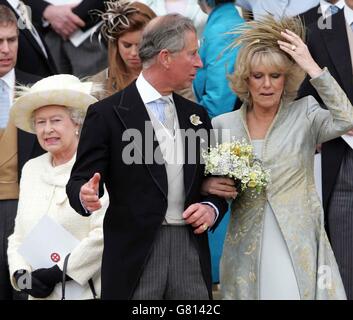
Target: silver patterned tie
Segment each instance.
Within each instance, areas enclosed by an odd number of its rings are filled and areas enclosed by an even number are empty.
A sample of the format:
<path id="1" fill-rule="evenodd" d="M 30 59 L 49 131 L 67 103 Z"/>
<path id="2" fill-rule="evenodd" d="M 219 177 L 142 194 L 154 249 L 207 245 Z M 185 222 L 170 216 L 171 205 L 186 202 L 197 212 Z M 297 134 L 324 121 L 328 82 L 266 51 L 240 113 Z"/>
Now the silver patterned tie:
<path id="1" fill-rule="evenodd" d="M 339 10 L 339 7 L 335 5 L 331 5 L 330 8 L 331 13 L 332 15 L 336 14 Z"/>
<path id="2" fill-rule="evenodd" d="M 174 106 L 173 101 L 168 97 L 163 97 L 160 99 L 164 101 L 164 119 L 162 122 L 164 126 L 174 134 L 174 116 L 175 118 Z"/>
<path id="3" fill-rule="evenodd" d="M 5 82 L 1 79 L 0 80 L 0 128 L 6 128 L 8 121 L 9 117 L 10 101 L 8 88 Z"/>

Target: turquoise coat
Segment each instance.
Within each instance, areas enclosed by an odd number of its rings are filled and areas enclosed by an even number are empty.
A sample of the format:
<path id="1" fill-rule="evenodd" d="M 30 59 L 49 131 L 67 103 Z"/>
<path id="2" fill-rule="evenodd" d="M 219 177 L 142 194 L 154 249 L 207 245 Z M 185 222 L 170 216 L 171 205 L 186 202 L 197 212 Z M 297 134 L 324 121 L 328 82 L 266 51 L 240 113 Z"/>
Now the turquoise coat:
<path id="1" fill-rule="evenodd" d="M 193 84 L 196 98 L 198 103 L 205 107 L 210 117 L 213 117 L 233 110 L 236 99 L 236 95 L 231 90 L 227 76 L 228 74 L 233 73 L 238 49 L 227 49 L 234 40 L 236 36 L 225 34 L 244 22 L 243 18 L 241 18 L 233 3 L 227 3 L 219 5 L 213 9 L 208 18 L 207 23 L 202 36 L 199 53 L 203 64 L 203 68 L 199 69 Z"/>

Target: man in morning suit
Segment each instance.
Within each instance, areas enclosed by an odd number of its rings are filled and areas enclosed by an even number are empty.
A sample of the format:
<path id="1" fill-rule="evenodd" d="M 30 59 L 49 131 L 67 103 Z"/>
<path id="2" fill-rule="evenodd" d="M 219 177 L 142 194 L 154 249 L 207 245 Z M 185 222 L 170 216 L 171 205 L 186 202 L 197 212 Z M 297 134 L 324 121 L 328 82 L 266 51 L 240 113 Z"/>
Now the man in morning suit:
<path id="1" fill-rule="evenodd" d="M 345 0 L 320 0 L 320 3 L 316 6 L 305 12 L 299 15 L 304 22 L 306 26 L 308 26 L 313 23 L 317 23 L 319 27 L 321 24 L 323 27 L 324 20 L 336 13 L 343 8 L 345 4 Z"/>
<path id="2" fill-rule="evenodd" d="M 33 83 L 41 78 L 28 74 L 15 69 L 18 45 L 18 36 L 17 19 L 13 12 L 6 6 L 0 5 L 0 151 L 0 260 L 0 300 L 10 300 L 13 298 L 20 299 L 21 295 L 13 290 L 10 281 L 7 259 L 7 238 L 12 234 L 16 215 L 19 192 L 19 181 L 21 170 L 25 162 L 30 159 L 43 153 L 39 145 L 35 136 L 17 129 L 9 117 L 9 113 L 14 97 L 14 90 L 15 82 L 26 84 Z"/>
<path id="3" fill-rule="evenodd" d="M 110 197 L 110 205 L 106 213 L 104 224 L 104 247 L 102 267 L 102 299 L 208 299 L 212 297 L 211 284 L 210 255 L 206 230 L 217 226 L 227 209 L 227 203 L 219 197 L 201 198 L 200 187 L 204 177 L 204 165 L 199 161 L 202 144 L 206 147 L 211 125 L 206 112 L 202 107 L 174 93 L 191 85 L 197 71 L 202 65 L 198 52 L 196 30 L 191 20 L 176 13 L 156 18 L 149 23 L 144 32 L 139 52 L 144 68 L 138 79 L 125 89 L 112 96 L 93 105 L 89 108 L 80 139 L 77 157 L 67 188 L 67 193 L 72 207 L 82 215 L 86 215 L 100 207 L 99 198 L 104 183 Z M 193 133 L 187 140 L 182 137 L 184 132 Z M 196 138 L 195 133 L 207 133 Z"/>
<path id="4" fill-rule="evenodd" d="M 23 0 L 32 8 L 33 19 L 37 27 L 41 29 L 45 34 L 45 38 L 55 62 L 59 73 L 65 73 L 72 74 L 78 77 L 84 77 L 88 75 L 93 75 L 107 67 L 107 48 L 104 40 L 99 38 L 98 33 L 88 29 L 96 25 L 99 20 L 96 15 L 92 15 L 92 11 L 105 11 L 104 0 L 85 0 L 73 2 L 73 4 L 67 4 L 67 1 L 56 2 L 56 4 L 52 4 L 48 1 L 42 0 Z M 82 31 L 87 31 L 86 37 L 81 33 L 81 40 L 77 42 L 71 41 L 76 32 L 80 33 Z"/>
<path id="5" fill-rule="evenodd" d="M 326 228 L 339 268 L 345 288 L 348 299 L 353 299 L 353 210 L 353 150 L 342 137 L 322 144 L 322 191 Z M 353 102 L 353 33 L 352 29 L 353 19 L 353 0 L 346 0 L 344 8 L 332 16 L 331 27 L 320 29 L 316 23 L 310 25 L 308 32 L 308 47 L 313 57 L 321 67 L 327 67 L 332 75 L 343 89 L 351 102 Z M 307 77 L 302 84 L 299 93 L 299 97 L 313 95 L 319 102 L 321 100 L 311 85 Z"/>

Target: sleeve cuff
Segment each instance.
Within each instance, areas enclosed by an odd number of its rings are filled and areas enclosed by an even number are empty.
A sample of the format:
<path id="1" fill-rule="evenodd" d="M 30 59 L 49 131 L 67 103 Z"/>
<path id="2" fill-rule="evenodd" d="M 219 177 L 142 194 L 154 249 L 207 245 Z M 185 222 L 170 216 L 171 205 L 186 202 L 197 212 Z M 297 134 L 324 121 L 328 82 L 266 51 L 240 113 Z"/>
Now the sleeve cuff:
<path id="1" fill-rule="evenodd" d="M 85 206 L 84 206 L 80 196 L 79 194 L 79 199 L 81 206 L 84 210 L 85 211 L 85 215 L 87 216 L 91 215 L 91 212 L 87 210 Z"/>
<path id="2" fill-rule="evenodd" d="M 207 201 L 203 202 L 200 203 L 205 204 L 211 206 L 215 211 L 215 218 L 213 224 L 217 221 L 219 215 L 219 211 L 217 207 L 212 203 Z"/>

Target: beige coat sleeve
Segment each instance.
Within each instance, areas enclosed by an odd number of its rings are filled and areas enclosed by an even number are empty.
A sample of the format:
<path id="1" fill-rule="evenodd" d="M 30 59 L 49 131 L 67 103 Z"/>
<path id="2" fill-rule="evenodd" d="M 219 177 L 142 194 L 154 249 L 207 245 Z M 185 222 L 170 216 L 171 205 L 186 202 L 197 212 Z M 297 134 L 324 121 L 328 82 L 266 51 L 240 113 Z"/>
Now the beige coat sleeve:
<path id="1" fill-rule="evenodd" d="M 311 83 L 317 91 L 322 99 L 328 110 L 323 109 L 317 101 L 311 96 L 308 99 L 308 109 L 307 116 L 312 125 L 312 131 L 317 144 L 336 138 L 340 136 L 353 128 L 353 108 L 349 100 L 344 92 L 333 77 L 330 74 L 326 68 L 325 68 L 323 73 L 318 77 L 311 79 Z"/>

